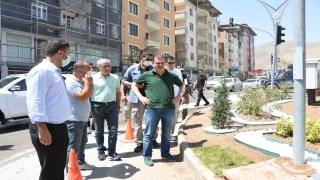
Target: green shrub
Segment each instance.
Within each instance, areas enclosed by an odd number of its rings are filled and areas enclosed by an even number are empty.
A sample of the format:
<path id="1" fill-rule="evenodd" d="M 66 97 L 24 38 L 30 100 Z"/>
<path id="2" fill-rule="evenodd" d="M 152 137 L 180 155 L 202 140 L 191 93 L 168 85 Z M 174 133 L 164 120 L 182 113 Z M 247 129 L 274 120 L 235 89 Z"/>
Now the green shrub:
<path id="1" fill-rule="evenodd" d="M 306 120 L 306 133 L 305 131 L 306 141 L 313 143 L 315 143 L 320 142 L 320 120 L 316 118 L 312 119 L 308 118 Z M 293 137 L 293 133 L 294 125 L 293 121 L 290 120 L 290 118 L 282 118 L 284 117 L 281 118 L 276 120 L 276 130 L 275 134 L 276 134 L 282 137 Z"/>
<path id="2" fill-rule="evenodd" d="M 293 94 L 294 93 L 291 93 L 289 84 L 287 83 L 289 82 L 281 82 L 280 85 L 280 92 L 281 90 L 280 94 L 280 98 L 283 99 L 287 99 L 292 98 Z"/>
<path id="3" fill-rule="evenodd" d="M 275 134 L 276 134 L 282 137 L 292 137 L 293 135 L 293 129 L 294 125 L 293 121 L 290 120 L 290 118 L 286 118 L 282 117 L 281 118 L 276 120 L 276 130 Z"/>

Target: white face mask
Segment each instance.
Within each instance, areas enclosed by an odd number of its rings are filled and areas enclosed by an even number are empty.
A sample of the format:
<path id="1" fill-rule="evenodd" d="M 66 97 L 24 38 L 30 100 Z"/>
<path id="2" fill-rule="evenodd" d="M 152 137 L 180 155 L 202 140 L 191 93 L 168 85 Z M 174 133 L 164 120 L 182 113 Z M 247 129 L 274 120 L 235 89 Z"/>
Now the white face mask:
<path id="1" fill-rule="evenodd" d="M 144 60 L 143 65 L 148 66 L 152 65 L 152 61 L 145 61 Z"/>
<path id="2" fill-rule="evenodd" d="M 91 76 L 97 73 L 96 71 L 89 71 L 87 72 L 88 76 Z"/>
<path id="3" fill-rule="evenodd" d="M 64 61 L 61 57 L 60 57 L 62 61 L 62 66 L 60 67 L 65 67 L 66 66 L 70 63 L 71 59 L 71 56 L 70 55 L 68 56 L 63 52 L 67 57 Z"/>

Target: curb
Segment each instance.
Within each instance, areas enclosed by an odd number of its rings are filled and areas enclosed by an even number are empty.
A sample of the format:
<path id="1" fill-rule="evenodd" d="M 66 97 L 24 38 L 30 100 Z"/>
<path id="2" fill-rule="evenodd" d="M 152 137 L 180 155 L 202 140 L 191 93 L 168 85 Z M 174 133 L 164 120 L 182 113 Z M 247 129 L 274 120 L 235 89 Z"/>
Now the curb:
<path id="1" fill-rule="evenodd" d="M 200 161 L 196 156 L 188 145 L 186 140 L 184 136 L 184 132 L 183 130 L 185 126 L 186 121 L 191 118 L 194 115 L 192 114 L 184 120 L 182 121 L 178 131 L 178 139 L 177 139 L 180 152 L 179 157 L 182 161 L 183 165 L 187 168 L 194 177 L 199 180 L 210 180 L 214 179 L 215 174 L 209 169 L 202 165 Z"/>

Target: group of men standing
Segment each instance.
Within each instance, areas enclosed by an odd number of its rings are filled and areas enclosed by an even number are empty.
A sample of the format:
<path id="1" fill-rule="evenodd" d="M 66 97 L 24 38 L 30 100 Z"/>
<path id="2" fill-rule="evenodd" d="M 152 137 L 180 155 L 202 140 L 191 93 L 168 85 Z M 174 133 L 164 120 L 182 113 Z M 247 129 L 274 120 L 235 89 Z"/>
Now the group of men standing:
<path id="1" fill-rule="evenodd" d="M 137 145 L 133 152 L 139 152 L 143 150 L 144 163 L 152 167 L 152 147 L 160 147 L 161 157 L 171 161 L 177 161 L 176 157 L 170 155 L 170 142 L 177 118 L 177 113 L 180 102 L 184 104 L 188 103 L 184 82 L 183 69 L 179 70 L 175 68 L 175 61 L 173 57 L 166 58 L 162 55 L 153 56 L 149 53 L 143 53 L 141 62 L 128 68 L 121 82 L 119 76 L 110 73 L 111 67 L 109 59 L 101 59 L 97 62 L 99 73 L 93 73 L 88 62 L 80 60 L 75 63 L 73 73 L 64 81 L 59 68 L 67 65 L 70 61 L 70 44 L 64 40 L 55 39 L 48 45 L 46 58 L 29 72 L 26 79 L 27 83 L 27 103 L 30 120 L 29 128 L 32 142 L 37 152 L 41 168 L 39 179 L 64 179 L 64 171 L 67 167 L 69 153 L 72 147 L 75 151 L 80 169 L 92 169 L 96 167 L 85 162 L 85 145 L 88 141 L 87 134 L 88 120 L 91 110 L 94 121 L 95 135 L 99 160 L 104 160 L 108 157 L 113 160 L 121 159 L 116 150 L 118 127 L 118 116 L 120 112 L 120 105 L 121 99 L 120 84 L 131 87 L 128 99 L 133 121 L 134 134 Z M 104 144 L 104 123 L 105 119 L 108 125 L 108 149 Z M 156 139 L 158 135 L 157 128 L 161 119 L 161 141 L 160 146 Z M 143 134 L 142 130 L 142 123 L 144 115 L 146 127 Z M 187 112 L 183 111 L 183 119 Z M 91 95 L 91 103 L 89 98 Z"/>

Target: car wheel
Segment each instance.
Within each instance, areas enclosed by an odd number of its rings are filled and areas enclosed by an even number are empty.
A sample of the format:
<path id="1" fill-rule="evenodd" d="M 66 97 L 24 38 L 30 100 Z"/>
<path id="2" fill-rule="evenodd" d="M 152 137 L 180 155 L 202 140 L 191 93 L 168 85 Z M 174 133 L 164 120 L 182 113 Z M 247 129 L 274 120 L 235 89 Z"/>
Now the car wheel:
<path id="1" fill-rule="evenodd" d="M 0 109 L 0 123 L 3 125 L 5 125 L 5 117 L 2 111 Z"/>
<path id="2" fill-rule="evenodd" d="M 242 91 L 243 90 L 243 86 L 241 85 L 239 90 Z"/>
<path id="3" fill-rule="evenodd" d="M 232 86 L 231 91 L 234 92 L 235 92 L 235 88 L 236 87 Z"/>

